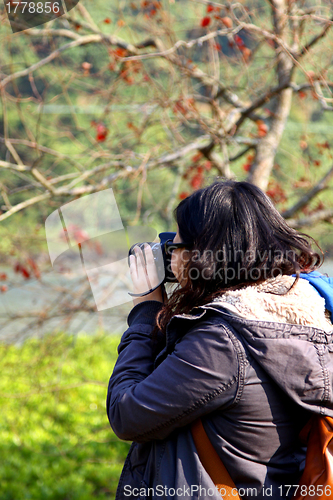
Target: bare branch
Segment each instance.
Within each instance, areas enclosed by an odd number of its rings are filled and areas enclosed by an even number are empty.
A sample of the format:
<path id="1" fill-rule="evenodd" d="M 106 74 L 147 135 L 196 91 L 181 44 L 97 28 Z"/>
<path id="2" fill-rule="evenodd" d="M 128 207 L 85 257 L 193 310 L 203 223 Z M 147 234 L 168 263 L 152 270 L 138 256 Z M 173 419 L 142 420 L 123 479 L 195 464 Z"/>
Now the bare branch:
<path id="1" fill-rule="evenodd" d="M 24 70 L 19 71 L 8 76 L 1 81 L 0 82 L 0 89 L 5 87 L 8 83 L 14 80 L 21 77 L 26 76 L 47 64 L 58 57 L 64 51 L 72 49 L 79 46 L 86 45 L 92 43 L 99 43 L 104 41 L 112 45 L 117 45 L 119 39 L 111 35 L 110 36 L 102 35 L 89 35 L 85 36 L 82 36 L 78 39 L 65 45 L 54 51 L 48 56 Z M 126 44 L 127 49 L 136 54 L 137 50 L 132 44 Z"/>
<path id="2" fill-rule="evenodd" d="M 311 48 L 319 41 L 326 36 L 330 28 L 332 27 L 333 23 L 333 16 L 330 20 L 326 21 L 325 25 L 322 31 L 317 35 L 312 38 L 312 40 L 301 49 L 296 56 L 298 60 L 300 58 L 307 53 L 308 53 Z"/>
<path id="3" fill-rule="evenodd" d="M 321 210 L 301 219 L 288 219 L 288 225 L 296 229 L 300 229 L 304 227 L 308 227 L 323 221 L 328 222 L 332 224 L 333 222 L 333 209 L 324 209 L 326 210 Z"/>
<path id="4" fill-rule="evenodd" d="M 281 214 L 284 218 L 288 219 L 292 217 L 296 213 L 304 207 L 319 193 L 326 189 L 327 189 L 327 185 L 333 176 L 333 165 L 321 180 L 311 189 L 304 195 L 300 199 L 295 205 Z"/>
<path id="5" fill-rule="evenodd" d="M 25 165 L 21 165 L 13 164 L 12 163 L 0 160 L 0 167 L 16 171 L 30 171 L 31 169 L 32 168 Z"/>

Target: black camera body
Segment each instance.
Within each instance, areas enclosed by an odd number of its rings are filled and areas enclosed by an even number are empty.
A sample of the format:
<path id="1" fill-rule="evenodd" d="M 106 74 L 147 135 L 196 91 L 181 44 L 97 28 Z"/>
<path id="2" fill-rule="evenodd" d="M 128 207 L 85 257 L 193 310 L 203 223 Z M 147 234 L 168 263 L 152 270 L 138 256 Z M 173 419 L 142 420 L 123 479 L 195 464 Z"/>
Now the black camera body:
<path id="1" fill-rule="evenodd" d="M 171 256 L 166 254 L 164 245 L 166 241 L 170 240 L 172 241 L 177 234 L 174 232 L 163 232 L 159 234 L 160 242 L 146 242 L 136 243 L 129 248 L 128 260 L 129 266 L 130 264 L 129 256 L 133 254 L 133 248 L 138 245 L 143 251 L 144 247 L 144 244 L 147 243 L 151 246 L 154 257 L 155 263 L 157 270 L 159 276 L 164 276 L 164 279 L 162 279 L 158 286 L 163 283 L 168 282 L 177 282 L 177 280 L 173 273 L 171 269 Z M 154 290 L 149 290 L 148 292 L 141 294 L 142 296 L 152 292 Z M 153 288 L 156 289 L 157 287 Z"/>

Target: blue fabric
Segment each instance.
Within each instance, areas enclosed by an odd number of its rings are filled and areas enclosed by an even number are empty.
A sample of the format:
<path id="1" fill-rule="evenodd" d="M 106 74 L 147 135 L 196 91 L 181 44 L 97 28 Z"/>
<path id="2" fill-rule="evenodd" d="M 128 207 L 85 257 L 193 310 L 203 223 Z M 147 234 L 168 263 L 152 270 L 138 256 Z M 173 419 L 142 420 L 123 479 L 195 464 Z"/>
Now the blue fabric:
<path id="1" fill-rule="evenodd" d="M 326 309 L 330 311 L 331 315 L 331 321 L 333 322 L 333 277 L 328 277 L 324 275 L 317 271 L 314 271 L 308 274 L 304 273 L 300 273 L 300 278 L 308 280 L 310 283 L 325 300 L 325 305 Z"/>

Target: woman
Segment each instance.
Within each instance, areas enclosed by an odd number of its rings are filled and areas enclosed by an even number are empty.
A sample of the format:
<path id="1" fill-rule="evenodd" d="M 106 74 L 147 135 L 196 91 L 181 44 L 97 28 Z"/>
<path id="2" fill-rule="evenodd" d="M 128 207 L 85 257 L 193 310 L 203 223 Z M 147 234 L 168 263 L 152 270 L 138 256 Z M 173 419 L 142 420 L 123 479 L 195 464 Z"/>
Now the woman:
<path id="1" fill-rule="evenodd" d="M 200 461 L 191 435 L 191 424 L 201 418 L 205 431 L 243 498 L 288 498 L 301 477 L 306 451 L 298 436 L 312 412 L 333 416 L 333 399 L 331 386 L 332 364 L 328 346 L 332 325 L 323 299 L 309 282 L 298 276 L 316 269 L 321 263 L 321 256 L 310 247 L 311 239 L 290 228 L 261 190 L 246 182 L 214 182 L 181 201 L 174 213 L 178 227 L 170 266 L 180 285 L 167 300 L 161 286 L 148 295 L 136 298 L 128 319 L 129 328 L 123 335 L 118 349 L 119 357 L 110 380 L 107 401 L 108 416 L 114 432 L 122 439 L 134 441 L 122 472 L 116 498 L 222 499 Z M 137 289 L 146 272 L 154 274 L 151 250 L 146 248 L 146 264 L 142 266 L 142 253 L 138 247 L 135 257 L 131 257 L 131 276 Z"/>

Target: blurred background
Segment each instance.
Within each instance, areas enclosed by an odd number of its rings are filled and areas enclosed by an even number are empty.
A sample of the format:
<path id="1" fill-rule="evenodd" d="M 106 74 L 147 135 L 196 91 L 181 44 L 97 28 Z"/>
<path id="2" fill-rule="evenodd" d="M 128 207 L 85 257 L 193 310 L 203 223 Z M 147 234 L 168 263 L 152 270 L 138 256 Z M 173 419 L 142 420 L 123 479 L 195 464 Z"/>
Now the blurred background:
<path id="1" fill-rule="evenodd" d="M 331 0 L 243 0 L 224 2 L 201 0 L 85 0 L 63 4 L 66 14 L 26 30 L 12 12 L 23 3 L 4 1 L 0 6 L 0 111 L 0 343 L 1 357 L 0 400 L 1 404 L 0 499 L 114 499 L 116 487 L 129 444 L 118 440 L 110 429 L 105 412 L 106 387 L 117 355 L 116 349 L 132 302 L 98 311 L 89 281 L 70 263 L 59 271 L 52 268 L 45 230 L 45 219 L 66 204 L 112 188 L 124 228 L 144 226 L 159 232 L 176 230 L 172 212 L 182 198 L 217 179 L 249 180 L 265 191 L 291 226 L 314 237 L 326 255 L 322 271 L 333 276 L 333 93 L 333 18 Z M 76 244 L 92 237 L 85 227 L 71 227 Z M 124 274 L 114 275 L 115 286 L 126 289 Z M 8 9 L 14 16 L 9 24 Z"/>

